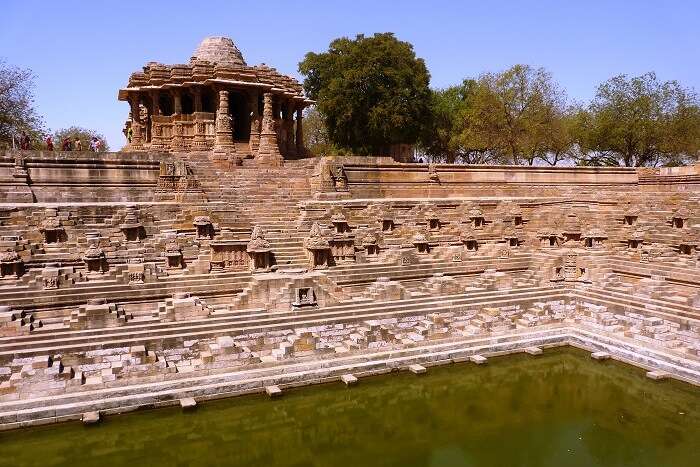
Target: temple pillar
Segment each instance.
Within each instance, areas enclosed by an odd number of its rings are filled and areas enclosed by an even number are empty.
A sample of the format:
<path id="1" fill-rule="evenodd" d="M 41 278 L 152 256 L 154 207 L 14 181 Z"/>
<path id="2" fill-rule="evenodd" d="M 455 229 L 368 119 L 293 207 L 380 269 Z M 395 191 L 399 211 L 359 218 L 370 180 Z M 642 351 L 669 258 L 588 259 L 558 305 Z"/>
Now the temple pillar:
<path id="1" fill-rule="evenodd" d="M 194 112 L 201 112 L 202 110 L 202 102 L 201 89 L 199 86 L 195 86 L 191 88 L 191 91 L 193 95 L 194 107 Z"/>
<path id="2" fill-rule="evenodd" d="M 256 159 L 260 164 L 278 166 L 283 165 L 283 158 L 279 150 L 273 112 L 273 97 L 271 93 L 265 92 L 263 96 L 264 105 L 259 147 L 258 153 Z"/>
<path id="3" fill-rule="evenodd" d="M 250 135 L 249 142 L 251 154 L 254 155 L 258 152 L 260 140 L 260 130 L 261 120 L 259 112 L 259 94 L 256 92 L 250 95 L 249 102 L 251 110 Z"/>
<path id="4" fill-rule="evenodd" d="M 295 139 L 296 147 L 296 153 L 298 157 L 302 157 L 306 154 L 304 146 L 303 129 L 302 123 L 303 119 L 303 107 L 298 107 L 296 111 L 296 135 Z"/>
<path id="5" fill-rule="evenodd" d="M 179 89 L 173 89 L 172 91 L 174 106 L 174 114 L 182 114 L 182 107 L 181 90 Z"/>
<path id="6" fill-rule="evenodd" d="M 162 124 L 157 121 L 153 117 L 161 115 L 159 104 L 159 91 L 152 91 L 150 95 L 151 99 L 151 149 L 158 150 L 164 150 L 166 147 L 163 132 Z"/>
<path id="7" fill-rule="evenodd" d="M 294 138 L 294 108 L 293 101 L 289 100 L 287 106 L 286 112 L 284 116 L 284 125 L 286 138 L 285 141 L 285 154 L 287 158 L 295 158 L 296 154 L 296 148 Z"/>
<path id="8" fill-rule="evenodd" d="M 131 149 L 143 149 L 144 136 L 144 128 L 141 119 L 140 98 L 138 94 L 130 95 L 128 100 L 131 111 L 131 122 L 132 136 L 129 145 Z"/>
<path id="9" fill-rule="evenodd" d="M 233 134 L 232 119 L 229 113 L 229 92 L 225 90 L 219 90 L 219 103 L 216 115 L 216 134 L 214 148 L 214 153 L 225 154 L 235 154 L 235 147 L 233 139 Z"/>

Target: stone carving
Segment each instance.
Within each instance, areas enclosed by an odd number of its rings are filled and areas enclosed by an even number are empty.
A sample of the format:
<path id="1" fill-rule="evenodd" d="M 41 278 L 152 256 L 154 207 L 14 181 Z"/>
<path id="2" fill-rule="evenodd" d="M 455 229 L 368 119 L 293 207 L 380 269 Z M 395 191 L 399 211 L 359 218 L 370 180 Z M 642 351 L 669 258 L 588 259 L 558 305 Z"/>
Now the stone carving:
<path id="1" fill-rule="evenodd" d="M 196 228 L 197 239 L 210 239 L 214 237 L 214 231 L 212 222 L 209 216 L 196 216 L 193 221 L 193 224 Z"/>
<path id="2" fill-rule="evenodd" d="M 23 261 L 17 252 L 13 250 L 0 252 L 0 278 L 10 277 L 19 278 L 23 272 Z"/>
<path id="3" fill-rule="evenodd" d="M 329 255 L 330 245 L 328 240 L 322 234 L 319 224 L 315 222 L 310 229 L 309 235 L 305 240 L 304 245 L 309 253 L 309 260 L 310 268 L 313 269 L 326 268 L 329 264 Z"/>
<path id="4" fill-rule="evenodd" d="M 253 229 L 250 240 L 247 245 L 246 250 L 251 258 L 251 269 L 255 272 L 265 272 L 271 270 L 273 266 L 272 251 L 269 241 L 266 240 L 264 231 L 262 227 L 257 224 Z"/>
<path id="5" fill-rule="evenodd" d="M 105 260 L 105 255 L 104 251 L 100 248 L 96 242 L 91 242 L 88 248 L 85 252 L 82 258 L 86 265 L 87 272 L 95 272 L 102 273 Z"/>

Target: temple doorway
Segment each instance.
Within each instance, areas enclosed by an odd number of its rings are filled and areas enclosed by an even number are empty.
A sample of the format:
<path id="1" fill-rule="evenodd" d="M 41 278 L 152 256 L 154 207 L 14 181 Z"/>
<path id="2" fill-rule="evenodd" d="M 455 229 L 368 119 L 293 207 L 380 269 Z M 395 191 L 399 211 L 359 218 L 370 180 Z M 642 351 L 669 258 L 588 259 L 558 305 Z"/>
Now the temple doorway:
<path id="1" fill-rule="evenodd" d="M 245 142 L 249 141 L 250 129 L 250 112 L 247 95 L 243 93 L 234 91 L 230 91 L 229 96 L 229 112 L 233 120 L 233 137 L 235 141 Z"/>

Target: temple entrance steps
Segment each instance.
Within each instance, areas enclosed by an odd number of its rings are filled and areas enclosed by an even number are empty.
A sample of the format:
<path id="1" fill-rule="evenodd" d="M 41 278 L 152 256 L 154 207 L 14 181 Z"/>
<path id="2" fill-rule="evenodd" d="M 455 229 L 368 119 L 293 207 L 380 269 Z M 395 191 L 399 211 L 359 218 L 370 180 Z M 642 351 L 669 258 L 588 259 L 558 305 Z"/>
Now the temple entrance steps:
<path id="1" fill-rule="evenodd" d="M 51 333 L 0 338 L 0 360 L 22 356 L 76 352 L 82 352 L 95 349 L 135 345 L 160 346 L 165 338 L 171 342 L 226 335 L 230 336 L 308 326 L 318 326 L 348 322 L 362 322 L 368 320 L 382 320 L 418 314 L 437 313 L 448 313 L 457 309 L 464 311 L 478 311 L 484 306 L 502 306 L 518 304 L 525 307 L 539 301 L 565 299 L 565 290 L 543 287 L 527 289 L 514 289 L 502 291 L 480 291 L 446 296 L 413 298 L 392 302 L 348 302 L 321 308 L 309 308 L 302 312 L 291 310 L 287 311 L 269 312 L 258 309 L 217 311 L 207 318 L 176 322 L 129 323 L 120 327 L 76 331 L 72 330 L 55 330 Z"/>

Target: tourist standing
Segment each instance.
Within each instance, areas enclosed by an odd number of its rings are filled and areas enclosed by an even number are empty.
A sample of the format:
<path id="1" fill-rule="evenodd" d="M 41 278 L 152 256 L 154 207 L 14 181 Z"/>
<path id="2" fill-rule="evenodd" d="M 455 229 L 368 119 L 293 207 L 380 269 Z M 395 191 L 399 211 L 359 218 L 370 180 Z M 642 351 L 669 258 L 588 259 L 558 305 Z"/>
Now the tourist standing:
<path id="1" fill-rule="evenodd" d="M 95 138 L 95 152 L 100 152 L 102 148 L 102 144 L 103 144 L 101 140 L 97 138 Z"/>
<path id="2" fill-rule="evenodd" d="M 130 144 L 132 140 L 133 134 L 133 130 L 131 126 L 129 126 L 128 130 L 127 128 L 127 133 L 126 135 L 128 143 Z"/>
<path id="3" fill-rule="evenodd" d="M 49 151 L 54 151 L 54 146 L 52 138 L 50 134 L 46 139 L 46 149 Z"/>
<path id="4" fill-rule="evenodd" d="M 20 141 L 20 149 L 25 150 L 26 150 L 30 149 L 30 145 L 31 145 L 30 139 L 28 135 L 24 130 L 22 134 Z"/>
<path id="5" fill-rule="evenodd" d="M 92 137 L 90 142 L 89 149 L 92 152 L 97 152 L 97 148 L 96 139 L 95 137 Z"/>
<path id="6" fill-rule="evenodd" d="M 77 137 L 75 137 L 74 144 L 74 149 L 77 151 L 82 151 L 82 141 Z"/>
<path id="7" fill-rule="evenodd" d="M 62 142 L 62 151 L 71 151 L 72 149 L 72 145 L 70 139 L 67 137 L 65 137 Z"/>

